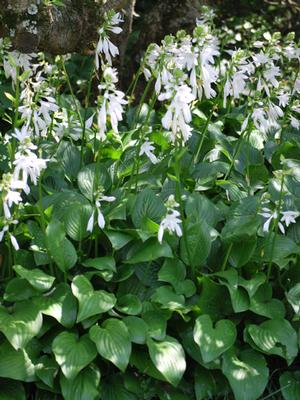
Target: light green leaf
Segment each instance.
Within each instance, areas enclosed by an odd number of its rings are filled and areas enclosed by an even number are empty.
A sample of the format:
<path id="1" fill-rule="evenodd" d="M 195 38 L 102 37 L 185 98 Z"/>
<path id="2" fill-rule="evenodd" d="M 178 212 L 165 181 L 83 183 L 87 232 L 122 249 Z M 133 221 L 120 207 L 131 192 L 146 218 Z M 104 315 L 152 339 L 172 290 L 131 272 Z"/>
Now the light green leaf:
<path id="1" fill-rule="evenodd" d="M 247 325 L 246 332 L 252 340 L 247 340 L 251 346 L 253 341 L 256 347 L 267 354 L 272 354 L 280 356 L 286 359 L 290 364 L 298 354 L 298 341 L 296 332 L 288 321 L 284 319 L 280 319 L 276 320 L 268 320 L 259 325 Z"/>
<path id="2" fill-rule="evenodd" d="M 184 351 L 180 343 L 175 339 L 167 335 L 163 341 L 159 342 L 149 338 L 147 341 L 147 345 L 149 350 L 150 357 L 156 368 L 159 370 L 166 380 L 174 386 L 178 385 L 184 373 L 186 368 L 186 364 Z"/>
<path id="3" fill-rule="evenodd" d="M 15 304 L 14 308 L 12 313 L 10 313 L 3 307 L 0 308 L 0 330 L 6 337 L 12 345 L 16 350 L 25 348 L 29 341 L 39 333 L 42 327 L 42 321 L 43 323 L 42 315 L 37 307 L 33 305 L 30 301 L 23 301 Z"/>
<path id="4" fill-rule="evenodd" d="M 60 379 L 60 383 L 62 391 L 63 396 L 65 400 L 95 400 L 99 398 L 99 392 L 98 388 L 100 381 L 100 373 L 99 369 L 91 365 L 85 369 L 77 376 L 73 379 L 68 379 L 61 373 Z"/>
<path id="5" fill-rule="evenodd" d="M 52 350 L 55 356 L 56 361 L 60 366 L 63 373 L 67 379 L 74 379 L 78 375 L 80 371 L 92 362 L 97 355 L 96 347 L 93 342 L 89 339 L 88 335 L 84 335 L 80 339 L 76 334 L 67 332 L 62 332 L 55 338 L 52 344 Z"/>
<path id="6" fill-rule="evenodd" d="M 246 350 L 239 353 L 241 354 L 235 354 L 234 350 L 230 350 L 223 355 L 222 371 L 228 380 L 233 391 L 236 400 L 257 400 L 264 391 L 268 381 L 269 372 L 264 357 L 260 354 L 252 350 Z"/>
<path id="7" fill-rule="evenodd" d="M 13 267 L 15 271 L 21 278 L 25 279 L 36 289 L 40 291 L 45 291 L 49 290 L 52 286 L 54 282 L 55 278 L 45 273 L 41 270 L 40 269 L 36 269 L 28 270 L 19 265 L 16 265 Z"/>
<path id="8" fill-rule="evenodd" d="M 79 309 L 77 318 L 77 322 L 80 322 L 94 315 L 103 313 L 108 311 L 113 308 L 116 302 L 115 296 L 103 290 L 95 291 L 94 290 L 92 285 L 86 277 L 82 275 L 77 275 L 79 276 L 74 277 L 71 287 L 74 295 L 78 300 L 79 304 Z"/>
<path id="9" fill-rule="evenodd" d="M 131 352 L 131 345 L 129 332 L 126 326 L 123 322 L 113 318 L 109 318 L 102 325 L 102 327 L 96 325 L 91 328 L 89 332 L 90 337 L 92 341 L 96 344 L 99 354 L 104 358 L 110 361 L 118 368 L 123 372 L 126 370 L 129 360 Z"/>
<path id="10" fill-rule="evenodd" d="M 174 260 L 176 259 L 172 260 L 165 260 L 165 261 L 158 274 L 158 277 L 159 281 L 167 282 L 168 283 L 172 284 L 173 288 L 177 286 L 178 282 L 184 281 L 184 280 L 186 276 L 186 270 L 185 265 L 179 260 Z"/>
<path id="11" fill-rule="evenodd" d="M 101 257 L 90 259 L 84 260 L 82 263 L 83 266 L 93 268 L 100 271 L 107 270 L 114 272 L 116 272 L 116 265 L 115 260 L 114 258 L 110 256 L 105 256 L 107 257 Z"/>
<path id="12" fill-rule="evenodd" d="M 200 315 L 196 320 L 194 330 L 194 340 L 198 345 L 200 349 L 203 360 L 206 364 L 210 362 L 217 358 L 231 347 L 232 347 L 235 342 L 237 333 L 235 326 L 233 322 L 229 320 L 221 320 L 216 323 L 214 328 L 209 315 Z"/>

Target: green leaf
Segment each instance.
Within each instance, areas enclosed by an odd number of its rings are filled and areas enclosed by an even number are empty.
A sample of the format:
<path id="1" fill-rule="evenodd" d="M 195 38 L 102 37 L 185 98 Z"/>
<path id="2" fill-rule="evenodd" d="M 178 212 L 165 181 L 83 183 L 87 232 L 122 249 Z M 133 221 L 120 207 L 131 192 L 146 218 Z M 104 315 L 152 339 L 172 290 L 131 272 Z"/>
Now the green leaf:
<path id="1" fill-rule="evenodd" d="M 213 202 L 209 200 L 206 196 L 200 195 L 198 193 L 194 193 L 190 196 L 189 196 L 186 202 L 186 213 L 188 217 L 192 217 L 196 220 L 193 222 L 199 222 L 204 221 L 210 226 L 214 227 L 220 218 L 220 213 L 218 209 Z M 211 165 L 212 163 L 208 164 Z"/>
<path id="2" fill-rule="evenodd" d="M 172 310 L 184 309 L 185 299 L 183 295 L 176 294 L 171 286 L 162 286 L 158 288 L 157 288 L 151 298 L 154 302 L 161 304 L 162 308 L 166 308 Z"/>
<path id="3" fill-rule="evenodd" d="M 105 234 L 109 239 L 114 250 L 118 250 L 125 246 L 128 243 L 133 240 L 133 237 L 123 232 L 110 230 L 105 230 Z"/>
<path id="4" fill-rule="evenodd" d="M 133 315 L 137 315 L 141 313 L 142 309 L 142 304 L 139 298 L 135 295 L 131 294 L 130 294 L 125 295 L 121 296 L 123 297 L 119 297 L 116 305 L 116 309 L 121 312 L 125 314 Z"/>
<path id="5" fill-rule="evenodd" d="M 21 278 L 25 279 L 36 289 L 40 291 L 45 291 L 49 290 L 52 286 L 54 282 L 55 278 L 45 273 L 41 270 L 40 269 L 36 269 L 28 270 L 19 265 L 16 265 L 13 267 L 15 271 Z"/>
<path id="6" fill-rule="evenodd" d="M 131 352 L 131 345 L 130 338 L 128 330 L 126 326 L 123 322 L 113 318 L 109 318 L 102 325 L 102 327 L 96 325 L 91 328 L 89 332 L 90 337 L 92 341 L 96 344 L 99 354 L 104 358 L 110 361 L 118 368 L 123 372 L 126 370 L 129 360 Z"/>
<path id="7" fill-rule="evenodd" d="M 273 234 L 260 240 L 259 240 L 256 252 L 256 261 L 261 262 L 263 261 L 276 263 L 280 268 L 284 268 L 289 261 L 288 257 L 294 254 L 299 254 L 300 247 L 291 239 L 289 237 L 277 234 Z"/>
<path id="8" fill-rule="evenodd" d="M 63 373 L 67 379 L 74 379 L 78 375 L 80 371 L 92 362 L 97 355 L 96 347 L 93 342 L 89 339 L 88 335 L 84 335 L 80 339 L 76 334 L 67 332 L 62 332 L 55 338 L 52 344 L 52 350 L 55 356 L 56 361 L 60 366 Z"/>
<path id="9" fill-rule="evenodd" d="M 166 211 L 163 201 L 157 196 L 155 194 L 151 189 L 145 189 L 136 196 L 136 200 L 133 208 L 132 215 L 132 219 L 135 227 L 140 228 L 144 220 L 148 218 L 156 223 L 160 223 L 160 222 Z"/>
<path id="10" fill-rule="evenodd" d="M 290 364 L 298 354 L 298 341 L 296 332 L 288 321 L 284 319 L 279 319 L 277 320 L 268 320 L 259 325 L 248 325 L 246 329 L 246 340 L 252 345 L 253 342 L 257 348 L 267 354 L 272 354 L 280 356 L 286 359 Z M 248 334 L 251 340 L 247 340 L 247 336 Z"/>
<path id="11" fill-rule="evenodd" d="M 284 400 L 295 400 L 300 398 L 300 371 L 293 371 L 295 372 L 286 371 L 280 376 L 279 380 L 281 389 L 281 393 L 283 397 Z"/>
<path id="12" fill-rule="evenodd" d="M 229 292 L 233 309 L 236 313 L 245 311 L 249 309 L 250 303 L 250 299 L 247 291 L 242 287 L 238 286 L 239 279 L 237 271 L 233 269 L 229 269 L 229 270 L 221 272 L 216 274 L 219 278 L 220 282 L 221 283 L 226 286 Z"/>
<path id="13" fill-rule="evenodd" d="M 292 307 L 294 311 L 297 316 L 300 316 L 300 283 L 298 283 L 290 289 L 286 294 L 286 297 L 288 301 Z"/>
<path id="14" fill-rule="evenodd" d="M 75 145 L 67 141 L 61 141 L 57 149 L 56 157 L 62 164 L 64 168 L 65 174 L 72 178 L 76 177 L 80 168 L 80 152 Z"/>
<path id="15" fill-rule="evenodd" d="M 162 312 L 164 311 L 146 311 L 142 316 L 143 319 L 148 326 L 148 335 L 153 338 L 157 340 L 162 340 L 164 339 L 166 335 L 167 321 L 168 317 Z"/>
<path id="16" fill-rule="evenodd" d="M 29 299 L 40 294 L 40 292 L 35 289 L 31 286 L 27 280 L 19 278 L 12 278 L 7 284 L 5 290 L 4 296 L 4 300 L 13 302 L 16 301 L 28 300 Z"/>
<path id="17" fill-rule="evenodd" d="M 264 357 L 260 354 L 251 350 L 246 350 L 239 353 L 241 354 L 235 354 L 234 350 L 230 350 L 223 355 L 222 371 L 228 380 L 233 391 L 236 400 L 257 400 L 264 391 L 268 381 L 269 372 Z"/>
<path id="18" fill-rule="evenodd" d="M 95 291 L 94 290 L 92 285 L 87 278 L 83 275 L 79 275 L 74 278 L 71 286 L 74 296 L 78 299 L 79 305 L 79 309 L 77 318 L 77 322 L 80 322 L 94 315 L 104 313 L 108 311 L 113 308 L 116 302 L 115 296 L 103 290 Z"/>
<path id="19" fill-rule="evenodd" d="M 266 283 L 259 287 L 259 288 L 255 294 L 250 301 L 250 310 L 255 313 L 262 316 L 273 319 L 279 319 L 284 318 L 285 312 L 285 308 L 283 304 L 280 300 L 272 298 L 272 286 Z"/>
<path id="20" fill-rule="evenodd" d="M 245 240 L 238 242 L 233 243 L 229 258 L 229 261 L 232 266 L 236 268 L 239 268 L 245 265 L 251 258 L 255 251 L 257 242 L 256 237 L 248 240 Z"/>
<path id="21" fill-rule="evenodd" d="M 191 224 L 187 227 L 186 238 L 182 238 L 180 242 L 180 251 L 181 257 L 185 264 L 190 265 L 194 268 L 204 265 L 208 256 L 210 252 L 211 246 L 211 239 L 208 227 L 203 224 L 198 222 L 199 223 Z"/>
<path id="22" fill-rule="evenodd" d="M 100 373 L 99 369 L 94 366 L 90 366 L 85 369 L 77 376 L 73 379 L 68 379 L 61 373 L 60 379 L 60 383 L 62 391 L 63 396 L 65 400 L 95 400 L 99 398 L 99 392 L 98 388 L 100 381 Z"/>
<path id="23" fill-rule="evenodd" d="M 43 314 L 50 316 L 56 319 L 62 325 L 67 328 L 71 328 L 75 324 L 77 315 L 77 300 L 73 295 L 68 284 L 60 283 L 52 292 L 42 297 L 35 297 L 34 302 L 39 308 Z"/>
<path id="24" fill-rule="evenodd" d="M 226 315 L 232 313 L 231 301 L 227 291 L 224 287 L 216 283 L 210 279 L 206 277 L 202 277 L 199 281 L 201 288 L 199 299 L 197 304 L 202 314 L 209 314 L 214 321 L 221 319 Z"/>
<path id="25" fill-rule="evenodd" d="M 86 166 L 82 168 L 78 174 L 78 185 L 81 193 L 91 201 L 93 201 L 95 191 L 106 189 L 104 190 L 108 190 L 111 185 L 111 180 L 107 168 L 103 165 L 98 163 L 96 164 L 91 164 Z"/>
<path id="26" fill-rule="evenodd" d="M 227 385 L 226 381 L 224 377 L 220 372 L 216 371 L 212 372 L 204 368 L 197 367 L 194 380 L 195 380 L 194 388 L 195 390 L 196 400 L 202 400 L 211 399 L 217 396 L 224 395 L 224 399 L 226 393 Z"/>
<path id="27" fill-rule="evenodd" d="M 76 264 L 77 260 L 77 256 L 76 251 L 73 245 L 69 240 L 65 238 L 65 230 L 63 224 L 58 221 L 54 220 L 49 223 L 46 230 L 46 234 L 47 246 L 51 255 L 55 262 L 62 271 L 65 272 L 72 268 Z"/>
<path id="28" fill-rule="evenodd" d="M 7 380 L 1 380 L 0 383 L 0 396 L 1 400 L 26 400 L 25 390 L 24 389 L 23 385 L 19 382 Z"/>
<path id="29" fill-rule="evenodd" d="M 52 388 L 54 387 L 54 380 L 57 374 L 58 370 L 58 366 L 54 359 L 47 356 L 43 356 L 38 360 L 38 364 L 36 364 L 36 376 L 46 385 Z"/>
<path id="30" fill-rule="evenodd" d="M 13 379 L 16 380 L 30 382 L 34 381 L 35 377 L 35 367 L 25 351 L 26 350 L 16 350 L 7 342 L 5 342 L 0 345 L 0 377 Z"/>
<path id="31" fill-rule="evenodd" d="M 167 335 L 163 341 L 159 342 L 149 338 L 147 341 L 147 345 L 149 350 L 150 357 L 156 368 L 159 370 L 166 380 L 174 386 L 178 385 L 184 373 L 186 368 L 186 364 L 184 351 L 180 343 L 175 339 Z"/>
<path id="32" fill-rule="evenodd" d="M 233 322 L 229 320 L 221 320 L 216 323 L 214 327 L 209 315 L 200 315 L 196 320 L 194 330 L 194 339 L 200 348 L 201 354 L 204 362 L 208 363 L 212 361 L 217 358 L 231 347 L 232 347 L 235 342 L 237 334 L 235 326 Z"/>
<path id="33" fill-rule="evenodd" d="M 14 304 L 14 308 L 12 313 L 10 313 L 3 307 L 0 308 L 0 330 L 6 337 L 12 345 L 16 350 L 25 348 L 29 341 L 39 333 L 42 327 L 42 321 L 43 323 L 42 315 L 37 307 L 33 305 L 30 301 L 25 301 Z"/>
<path id="34" fill-rule="evenodd" d="M 63 219 L 65 226 L 66 232 L 73 240 L 80 241 L 87 237 L 89 233 L 87 229 L 88 222 L 93 210 L 92 206 L 83 204 L 74 203 L 67 208 L 64 213 Z"/>
<path id="35" fill-rule="evenodd" d="M 125 324 L 128 330 L 131 342 L 138 344 L 145 344 L 146 342 L 146 336 L 148 331 L 148 327 L 144 320 L 140 318 L 134 316 L 130 316 L 123 318 L 123 320 L 122 320 Z"/>
<path id="36" fill-rule="evenodd" d="M 159 281 L 167 282 L 168 283 L 172 284 L 173 287 L 176 287 L 179 281 L 184 281 L 184 280 L 186 276 L 186 270 L 185 265 L 179 260 L 174 260 L 165 260 L 164 264 L 163 265 L 158 274 L 158 277 Z"/>
<path id="37" fill-rule="evenodd" d="M 156 238 L 147 240 L 145 243 L 139 243 L 131 248 L 127 255 L 127 259 L 125 262 L 129 264 L 135 264 L 152 261 L 162 257 L 167 258 L 172 258 L 173 256 L 172 251 L 169 245 L 164 241 L 161 245 Z"/>
<path id="38" fill-rule="evenodd" d="M 82 265 L 102 271 L 103 270 L 110 270 L 114 272 L 116 272 L 116 265 L 115 260 L 114 258 L 110 256 L 105 256 L 107 257 L 101 257 L 90 259 L 88 259 L 82 262 Z"/>

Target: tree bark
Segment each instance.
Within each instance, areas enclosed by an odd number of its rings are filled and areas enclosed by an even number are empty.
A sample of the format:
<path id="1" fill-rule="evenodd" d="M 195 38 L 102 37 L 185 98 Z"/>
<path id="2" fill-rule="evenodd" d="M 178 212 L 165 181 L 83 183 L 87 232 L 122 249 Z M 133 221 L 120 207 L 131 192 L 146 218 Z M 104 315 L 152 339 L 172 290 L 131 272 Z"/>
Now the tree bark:
<path id="1" fill-rule="evenodd" d="M 98 39 L 97 30 L 101 24 L 103 13 L 109 9 L 113 9 L 116 11 L 124 11 L 126 16 L 123 28 L 125 33 L 120 36 L 119 44 L 122 48 L 126 47 L 127 38 L 131 28 L 133 9 L 135 0 L 63 0 L 63 6 L 47 5 L 36 5 L 37 1 L 31 0 L 0 0 L 0 37 L 8 36 L 10 37 L 14 48 L 26 53 L 44 51 L 55 55 L 73 52 L 82 52 L 91 48 L 92 44 Z"/>

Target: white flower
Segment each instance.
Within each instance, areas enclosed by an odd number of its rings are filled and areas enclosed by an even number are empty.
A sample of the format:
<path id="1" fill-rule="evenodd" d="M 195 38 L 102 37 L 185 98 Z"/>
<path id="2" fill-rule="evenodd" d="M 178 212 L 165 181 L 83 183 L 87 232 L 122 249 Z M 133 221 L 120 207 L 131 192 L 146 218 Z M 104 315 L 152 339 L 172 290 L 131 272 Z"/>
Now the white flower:
<path id="1" fill-rule="evenodd" d="M 100 65 L 99 59 L 102 52 L 105 57 L 107 62 L 111 65 L 112 63 L 112 57 L 118 56 L 119 52 L 117 47 L 109 40 L 108 35 L 108 31 L 115 33 L 113 34 L 118 34 L 122 32 L 122 28 L 116 26 L 123 21 L 119 12 L 113 15 L 105 14 L 105 22 L 104 26 L 98 30 L 99 36 L 99 40 L 96 48 L 95 61 L 96 65 L 96 69 L 99 69 Z"/>
<path id="2" fill-rule="evenodd" d="M 182 230 L 180 226 L 181 221 L 180 217 L 179 219 L 180 213 L 176 210 L 171 210 L 171 212 L 161 221 L 158 233 L 158 240 L 161 244 L 162 242 L 163 236 L 166 229 L 169 233 L 171 233 L 175 232 L 178 237 L 182 237 Z"/>
<path id="3" fill-rule="evenodd" d="M 153 142 L 146 140 L 141 146 L 139 155 L 142 156 L 144 153 L 154 165 L 155 164 L 159 161 L 158 160 L 157 157 L 153 154 L 153 150 L 155 150 L 155 147 L 153 146 Z"/>
<path id="4" fill-rule="evenodd" d="M 300 127 L 300 123 L 298 119 L 292 116 L 290 116 L 290 119 L 292 127 L 298 130 Z"/>
<path id="5" fill-rule="evenodd" d="M 290 95 L 287 93 L 282 93 L 284 92 L 280 93 L 277 97 L 277 98 L 279 101 L 279 105 L 280 107 L 284 107 L 284 109 L 287 105 L 288 104 Z"/>
<path id="6" fill-rule="evenodd" d="M 106 196 L 102 195 L 95 201 L 95 205 L 97 212 L 97 222 L 100 229 L 104 229 L 105 225 L 105 220 L 103 215 L 101 211 L 101 202 L 104 201 L 108 202 L 112 202 L 116 200 L 116 198 L 112 196 Z M 93 211 L 89 219 L 87 226 L 87 231 L 92 233 L 94 224 L 94 219 L 95 211 Z"/>
<path id="7" fill-rule="evenodd" d="M 10 235 L 10 239 L 12 244 L 16 251 L 20 250 L 19 249 L 19 245 L 15 237 L 15 235 L 14 237 L 11 233 Z"/>
<path id="8" fill-rule="evenodd" d="M 299 215 L 299 212 L 291 211 L 281 211 L 282 217 L 280 220 L 280 221 L 284 222 L 287 227 L 292 223 L 296 223 L 296 219 Z"/>
<path id="9" fill-rule="evenodd" d="M 179 205 L 175 200 L 174 195 L 170 195 L 166 203 L 165 204 L 167 208 L 167 214 L 163 220 L 161 221 L 160 226 L 158 232 L 158 239 L 159 243 L 162 243 L 162 241 L 165 230 L 172 234 L 174 231 L 178 237 L 182 237 L 182 230 L 180 226 L 181 222 L 182 222 L 180 218 L 180 212 L 175 209 L 175 208 L 179 207 Z"/>
<path id="10" fill-rule="evenodd" d="M 19 155 L 13 163 L 15 165 L 15 169 L 13 175 L 15 180 L 21 180 L 26 185 L 29 177 L 35 186 L 37 184 L 37 180 L 40 175 L 42 170 L 46 168 L 46 164 L 47 160 L 39 158 L 32 152 L 26 155 Z"/>
<path id="11" fill-rule="evenodd" d="M 192 116 L 189 104 L 195 99 L 190 87 L 186 85 L 182 85 L 174 89 L 175 93 L 170 105 L 169 106 L 166 114 L 162 119 L 162 124 L 164 128 L 168 130 L 172 130 L 173 135 L 171 139 L 173 143 L 176 139 L 179 132 L 184 142 L 188 140 L 191 135 L 192 128 L 189 125 L 192 119 Z M 170 93 L 166 93 L 159 96 L 159 100 L 162 100 L 172 95 Z"/>
<path id="12" fill-rule="evenodd" d="M 263 212 L 258 214 L 262 215 L 265 218 L 267 218 L 263 226 L 263 231 L 265 232 L 269 232 L 269 230 L 270 224 L 273 219 L 277 221 L 278 215 L 277 211 L 272 211 L 269 209 L 265 207 L 261 209 L 263 210 Z M 278 225 L 278 226 L 280 230 L 283 234 L 285 233 L 285 229 L 282 223 L 279 220 Z"/>

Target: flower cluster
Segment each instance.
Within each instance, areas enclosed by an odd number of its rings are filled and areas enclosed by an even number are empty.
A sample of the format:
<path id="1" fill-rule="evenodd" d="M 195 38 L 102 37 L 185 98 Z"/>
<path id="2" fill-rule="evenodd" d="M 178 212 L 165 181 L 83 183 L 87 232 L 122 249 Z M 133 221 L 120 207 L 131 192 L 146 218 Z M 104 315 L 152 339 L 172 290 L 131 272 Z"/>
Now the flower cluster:
<path id="1" fill-rule="evenodd" d="M 180 212 L 175 209 L 179 207 L 179 205 L 175 200 L 174 195 L 170 195 L 165 205 L 167 209 L 167 213 L 163 220 L 161 221 L 158 232 L 158 239 L 159 243 L 162 243 L 163 236 L 165 231 L 167 231 L 171 234 L 175 232 L 178 237 L 182 237 L 182 230 L 180 225 L 182 222 L 180 218 Z"/>

